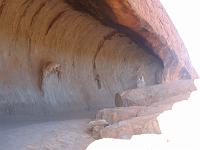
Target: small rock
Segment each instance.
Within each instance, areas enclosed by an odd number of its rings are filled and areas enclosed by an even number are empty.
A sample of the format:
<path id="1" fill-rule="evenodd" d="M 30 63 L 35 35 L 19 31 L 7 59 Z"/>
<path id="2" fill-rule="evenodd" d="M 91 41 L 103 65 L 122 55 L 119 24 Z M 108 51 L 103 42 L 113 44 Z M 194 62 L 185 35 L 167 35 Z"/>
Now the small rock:
<path id="1" fill-rule="evenodd" d="M 105 120 L 97 120 L 89 122 L 88 127 L 88 131 L 92 136 L 94 139 L 99 139 L 100 137 L 100 131 L 104 128 L 110 124 Z"/>

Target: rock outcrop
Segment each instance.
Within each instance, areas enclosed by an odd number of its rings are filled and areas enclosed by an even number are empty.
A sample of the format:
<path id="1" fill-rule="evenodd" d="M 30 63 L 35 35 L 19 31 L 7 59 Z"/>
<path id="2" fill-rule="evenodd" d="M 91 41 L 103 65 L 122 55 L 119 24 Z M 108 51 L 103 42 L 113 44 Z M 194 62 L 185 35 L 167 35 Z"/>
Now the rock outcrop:
<path id="1" fill-rule="evenodd" d="M 98 131 L 101 138 L 117 138 L 126 139 L 131 138 L 132 135 L 147 134 L 158 134 L 168 132 L 167 126 L 172 127 L 166 121 L 164 117 L 159 117 L 164 115 L 161 114 L 166 111 L 170 112 L 173 107 L 174 109 L 174 104 L 184 104 L 186 100 L 190 101 L 195 96 L 191 97 L 191 93 L 194 95 L 198 89 L 194 84 L 193 80 L 186 80 L 182 81 L 177 81 L 170 83 L 166 84 L 162 84 L 154 86 L 150 86 L 142 89 L 140 89 L 141 97 L 146 97 L 148 100 L 148 94 L 152 94 L 150 101 L 147 106 L 146 103 L 136 103 L 140 101 L 144 102 L 139 98 L 138 101 L 134 102 L 134 106 L 123 107 L 109 108 L 98 111 L 96 115 L 96 120 L 105 120 L 110 124 Z M 134 89 L 129 97 L 133 100 L 138 98 L 138 93 L 136 92 L 138 89 Z M 177 90 L 171 91 L 173 86 L 177 87 Z M 163 128 L 160 128 L 160 120 L 162 120 L 162 124 Z M 166 92 L 157 92 L 163 89 Z M 188 86 L 183 88 L 183 85 Z M 154 92 L 148 92 L 153 90 Z"/>
<path id="2" fill-rule="evenodd" d="M 134 89 L 125 91 L 121 93 L 117 93 L 115 97 L 115 105 L 118 107 L 139 106 L 148 106 L 156 102 L 160 102 L 168 100 L 172 102 L 181 100 L 185 98 L 188 98 L 191 92 L 197 89 L 196 88 L 196 87 L 193 80 L 178 80 L 180 81 L 169 82 L 171 83 L 159 84 L 142 88 Z"/>
<path id="3" fill-rule="evenodd" d="M 166 82 L 171 81 L 178 79 L 190 79 L 196 77 L 196 73 L 191 65 L 188 53 L 186 48 L 177 31 L 159 0 L 100 0 L 65 0 L 76 8 L 80 10 L 84 10 L 88 12 L 97 18 L 105 23 L 113 26 L 125 32 L 130 36 L 135 38 L 139 41 L 144 45 L 152 50 L 154 54 L 158 56 L 162 61 L 164 66 L 164 70 L 162 74 L 158 75 L 158 79 L 162 82 Z"/>

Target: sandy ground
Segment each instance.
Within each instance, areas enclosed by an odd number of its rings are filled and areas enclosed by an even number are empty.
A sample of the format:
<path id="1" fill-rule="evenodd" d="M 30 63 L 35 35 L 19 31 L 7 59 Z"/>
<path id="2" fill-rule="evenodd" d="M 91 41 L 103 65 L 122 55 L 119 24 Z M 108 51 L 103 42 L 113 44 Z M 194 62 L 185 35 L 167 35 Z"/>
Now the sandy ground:
<path id="1" fill-rule="evenodd" d="M 88 145 L 94 140 L 87 134 L 85 130 L 90 119 L 86 118 L 78 118 L 72 119 L 67 118 L 67 120 L 63 118 L 58 119 L 56 118 L 44 118 L 46 119 L 38 118 L 33 118 L 15 117 L 0 117 L 0 150 L 85 150 Z"/>

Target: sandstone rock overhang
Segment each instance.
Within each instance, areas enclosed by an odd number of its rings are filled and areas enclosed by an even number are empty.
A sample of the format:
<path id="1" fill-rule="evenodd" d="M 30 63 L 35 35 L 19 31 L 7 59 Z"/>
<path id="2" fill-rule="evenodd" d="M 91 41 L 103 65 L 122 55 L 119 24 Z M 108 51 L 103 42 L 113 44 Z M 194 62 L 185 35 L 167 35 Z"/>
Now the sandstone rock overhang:
<path id="1" fill-rule="evenodd" d="M 159 0 L 65 0 L 77 9 L 88 12 L 95 17 L 101 21 L 105 24 L 110 25 L 117 28 L 121 31 L 126 33 L 132 38 L 138 40 L 139 44 L 145 47 L 150 50 L 162 60 L 164 68 L 163 72 L 160 76 L 160 82 L 166 82 L 179 79 L 193 79 L 197 77 L 197 74 L 191 64 L 189 56 L 186 48 L 175 27 L 169 17 Z"/>
<path id="2" fill-rule="evenodd" d="M 161 74 L 163 68 L 162 63 L 155 56 L 151 55 L 124 34 L 117 31 L 113 28 L 103 25 L 97 20 L 90 15 L 74 10 L 63 0 L 23 0 L 5 1 L 0 0 L 0 7 L 2 7 L 2 11 L 0 10 L 0 101 L 0 114 L 19 115 L 50 115 L 86 111 L 94 111 L 108 107 L 114 107 L 114 97 L 116 93 L 139 87 L 139 80 L 142 75 L 147 86 L 157 84 L 157 74 Z"/>

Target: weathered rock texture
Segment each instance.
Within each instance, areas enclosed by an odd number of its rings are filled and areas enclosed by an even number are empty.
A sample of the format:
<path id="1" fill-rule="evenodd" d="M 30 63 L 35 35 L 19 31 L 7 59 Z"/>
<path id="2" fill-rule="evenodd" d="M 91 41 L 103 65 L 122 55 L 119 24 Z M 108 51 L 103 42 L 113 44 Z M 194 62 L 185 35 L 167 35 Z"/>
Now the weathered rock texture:
<path id="1" fill-rule="evenodd" d="M 65 0 L 74 6 L 78 9 L 87 11 L 88 12 L 105 23 L 115 26 L 129 34 L 132 38 L 136 36 L 145 46 L 152 49 L 155 54 L 163 61 L 164 69 L 163 74 L 160 74 L 158 78 L 160 78 L 160 82 L 165 82 L 174 80 L 179 79 L 188 79 L 195 78 L 196 74 L 191 65 L 190 62 L 186 47 L 177 32 L 174 26 L 160 2 L 159 0 Z"/>
<path id="2" fill-rule="evenodd" d="M 159 84 L 142 88 L 134 89 L 125 91 L 121 93 L 117 93 L 115 97 L 115 103 L 117 107 L 139 106 L 148 106 L 156 102 L 158 103 L 164 101 L 169 100 L 173 102 L 173 101 L 177 101 L 181 100 L 185 97 L 186 98 L 188 98 L 191 92 L 197 89 L 195 85 L 193 80 L 181 80 L 177 81 L 163 84 Z"/>
<path id="3" fill-rule="evenodd" d="M 112 125 L 106 127 L 100 131 L 100 136 L 103 138 L 117 138 L 126 139 L 131 138 L 132 135 L 147 134 L 161 134 L 159 124 L 157 120 L 157 115 L 148 115 L 150 116 L 145 116 L 137 117 L 126 120 L 121 121 Z"/>
<path id="4" fill-rule="evenodd" d="M 152 94 L 161 90 L 164 89 L 165 95 L 161 92 L 161 95 L 151 95 L 152 97 L 147 96 L 149 95 L 144 95 L 147 99 L 149 98 L 155 100 L 145 107 L 146 103 L 141 104 L 136 101 L 133 106 L 127 107 L 108 108 L 98 111 L 96 117 L 96 121 L 100 120 L 104 120 L 109 123 L 109 125 L 98 130 L 98 134 L 94 134 L 99 136 L 102 138 L 131 138 L 132 135 L 144 134 L 148 134 L 152 133 L 156 134 L 163 133 L 167 131 L 167 127 L 173 127 L 173 121 L 165 122 L 165 118 L 162 118 L 162 125 L 165 129 L 160 130 L 160 119 L 158 122 L 158 116 L 166 111 L 170 111 L 174 107 L 173 105 L 177 103 L 181 103 L 186 100 L 190 101 L 194 97 L 193 94 L 197 93 L 198 87 L 195 88 L 189 84 L 188 85 L 185 83 L 195 82 L 193 81 L 177 81 L 170 84 L 161 84 L 156 86 L 160 88 L 150 86 L 140 90 L 140 92 L 149 93 L 146 91 L 151 91 L 153 87 L 155 92 L 149 94 Z M 172 85 L 176 85 L 177 91 L 172 92 L 168 92 L 167 87 L 168 89 Z M 187 93 L 183 90 L 178 89 L 184 84 L 190 88 Z M 132 98 L 138 98 L 137 91 L 136 93 L 132 92 L 131 95 Z M 179 95 L 175 95 L 178 91 Z M 194 92 L 192 94 L 192 91 L 196 91 Z M 185 116 L 182 117 L 185 118 Z M 180 115 L 181 118 L 181 114 Z"/>
<path id="5" fill-rule="evenodd" d="M 63 0 L 14 0 L 10 1 L 0 0 L 0 113 L 19 114 L 50 114 L 73 111 L 90 110 L 114 106 L 114 95 L 118 92 L 137 87 L 137 78 L 142 74 L 147 85 L 152 85 L 157 82 L 156 75 L 163 71 L 162 64 L 155 56 L 151 55 L 141 48 L 129 38 L 115 30 L 111 28 L 106 27 L 89 15 L 74 10 Z"/>

